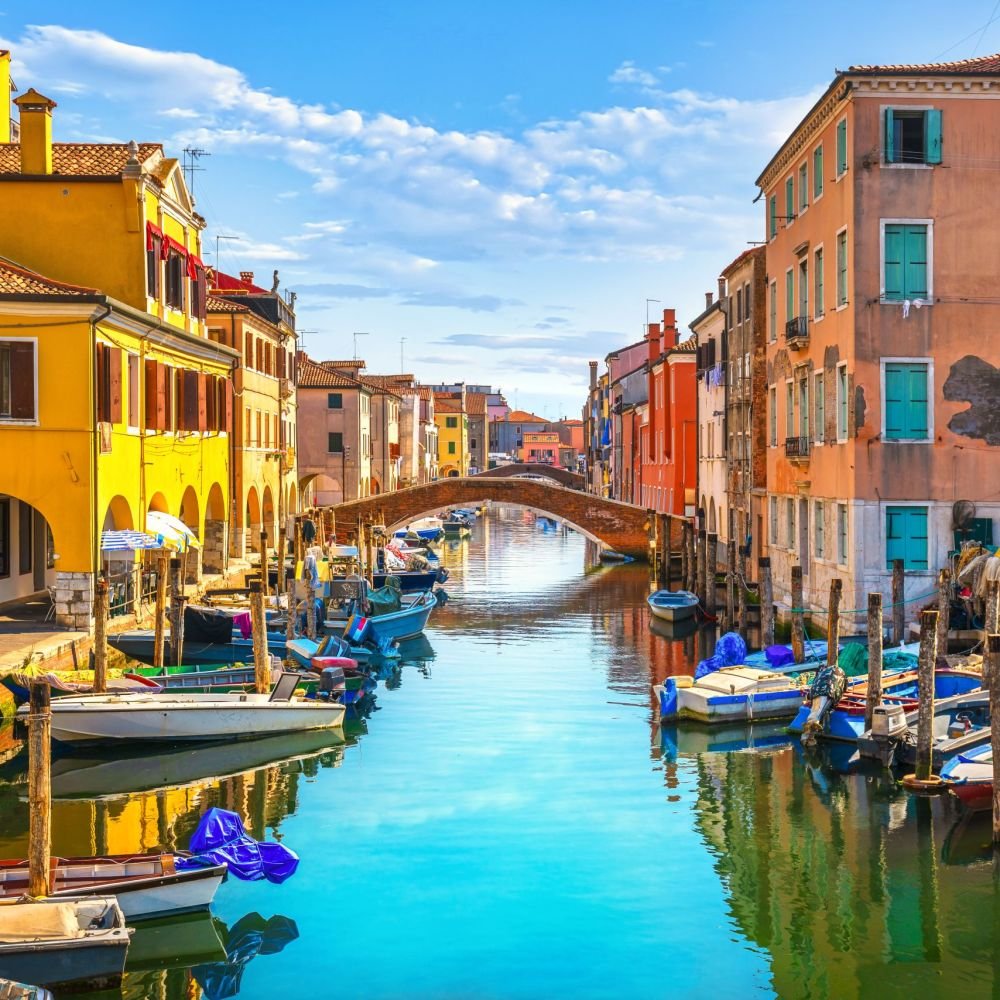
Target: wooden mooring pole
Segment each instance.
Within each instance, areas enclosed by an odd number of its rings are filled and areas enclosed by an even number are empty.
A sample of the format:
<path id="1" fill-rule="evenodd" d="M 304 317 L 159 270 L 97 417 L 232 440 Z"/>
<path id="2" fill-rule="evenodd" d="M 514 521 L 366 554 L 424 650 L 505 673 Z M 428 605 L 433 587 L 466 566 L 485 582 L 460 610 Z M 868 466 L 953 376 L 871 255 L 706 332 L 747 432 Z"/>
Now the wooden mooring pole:
<path id="1" fill-rule="evenodd" d="M 905 608 L 904 563 L 902 559 L 894 559 L 892 566 L 892 585 L 891 592 L 893 632 L 893 644 L 899 647 L 905 640 L 904 634 L 905 626 Z"/>
<path id="2" fill-rule="evenodd" d="M 696 564 L 696 570 L 695 591 L 703 608 L 706 604 L 706 531 L 702 527 L 697 533 Z"/>
<path id="3" fill-rule="evenodd" d="M 922 789 L 940 785 L 941 779 L 933 775 L 932 747 L 934 712 L 934 675 L 937 653 L 937 633 L 938 611 L 926 610 L 920 615 L 920 645 L 918 657 L 918 708 L 916 762 L 914 774 L 906 776 L 902 781 L 905 786 L 914 789 Z"/>
<path id="4" fill-rule="evenodd" d="M 864 731 L 871 730 L 874 709 L 881 699 L 881 686 L 883 651 L 883 626 L 882 593 L 874 592 L 868 595 L 867 635 L 868 641 L 868 675 L 866 693 Z"/>
<path id="5" fill-rule="evenodd" d="M 837 577 L 830 581 L 830 591 L 828 615 L 827 656 L 827 664 L 831 666 L 836 664 L 838 660 L 839 650 L 840 622 L 840 607 L 842 595 L 843 581 Z"/>
<path id="6" fill-rule="evenodd" d="M 278 533 L 277 558 L 277 574 L 275 594 L 276 598 L 285 593 L 285 589 L 286 569 L 285 570 L 287 541 L 285 524 L 281 523 Z"/>
<path id="7" fill-rule="evenodd" d="M 690 522 L 685 518 L 681 524 L 681 565 L 680 569 L 681 573 L 681 589 L 694 589 L 689 586 L 690 571 L 689 557 L 689 546 Z"/>
<path id="8" fill-rule="evenodd" d="M 161 669 L 165 663 L 164 658 L 167 582 L 169 562 L 168 557 L 161 553 L 156 557 L 156 584 L 154 622 L 154 642 L 153 665 Z"/>
<path id="9" fill-rule="evenodd" d="M 263 588 L 259 581 L 252 581 L 249 587 L 250 608 L 254 663 L 255 691 L 259 694 L 267 694 L 270 690 L 270 668 Z"/>
<path id="10" fill-rule="evenodd" d="M 260 555 L 261 575 L 262 593 L 266 604 L 266 599 L 269 593 L 269 571 L 268 548 L 268 534 L 266 530 L 260 531 Z"/>
<path id="11" fill-rule="evenodd" d="M 938 611 L 939 615 L 937 625 L 937 647 L 939 655 L 945 656 L 948 652 L 948 638 L 950 615 L 951 587 L 952 577 L 950 567 L 943 567 L 940 572 L 938 578 Z"/>
<path id="12" fill-rule="evenodd" d="M 802 568 L 800 564 L 791 567 L 791 644 L 795 663 L 802 663 L 804 659 L 804 613 Z"/>
<path id="13" fill-rule="evenodd" d="M 94 671 L 93 692 L 98 693 L 105 693 L 107 689 L 107 672 L 108 650 L 107 634 L 109 610 L 109 593 L 108 584 L 105 579 L 101 578 L 96 581 L 94 603 L 95 625 L 94 650 Z"/>
<path id="14" fill-rule="evenodd" d="M 661 521 L 663 536 L 662 554 L 663 568 L 663 587 L 668 590 L 671 586 L 672 578 L 672 540 L 671 536 L 672 526 L 672 518 L 666 514 L 661 514 Z"/>
<path id="15" fill-rule="evenodd" d="M 774 644 L 775 634 L 775 622 L 773 596 L 773 587 L 771 571 L 771 562 L 769 557 L 759 557 L 758 562 L 760 585 L 760 613 L 761 631 L 760 642 L 761 648 L 765 649 Z"/>
<path id="16" fill-rule="evenodd" d="M 297 606 L 296 595 L 296 582 L 294 578 L 287 583 L 287 609 L 286 632 L 286 642 L 290 643 L 294 640 L 296 629 Z"/>
<path id="17" fill-rule="evenodd" d="M 307 582 L 306 591 L 307 608 L 306 611 L 307 635 L 310 640 L 315 640 L 317 631 L 316 608 L 316 592 L 311 582 Z"/>
<path id="18" fill-rule="evenodd" d="M 993 771 L 992 820 L 992 839 L 995 844 L 1000 844 L 1000 634 L 992 633 L 987 636 L 986 641 L 984 662 L 989 664 L 990 681 L 989 690 Z"/>
<path id="19" fill-rule="evenodd" d="M 183 658 L 184 628 L 184 606 L 186 599 L 183 592 L 182 573 L 182 561 L 176 557 L 172 557 L 170 561 L 171 589 L 171 658 L 174 665 L 181 665 Z"/>
<path id="20" fill-rule="evenodd" d="M 728 629 L 733 629 L 737 613 L 736 582 L 736 541 L 731 537 L 727 547 L 726 597 L 726 617 Z"/>
<path id="21" fill-rule="evenodd" d="M 29 687 L 29 866 L 28 895 L 36 898 L 48 896 L 50 891 L 51 845 L 51 730 L 50 689 L 47 683 L 33 680 Z"/>
<path id="22" fill-rule="evenodd" d="M 710 531 L 706 536 L 705 579 L 705 609 L 707 614 L 714 617 L 716 613 L 717 595 L 716 577 L 718 549 L 718 538 L 716 533 Z"/>

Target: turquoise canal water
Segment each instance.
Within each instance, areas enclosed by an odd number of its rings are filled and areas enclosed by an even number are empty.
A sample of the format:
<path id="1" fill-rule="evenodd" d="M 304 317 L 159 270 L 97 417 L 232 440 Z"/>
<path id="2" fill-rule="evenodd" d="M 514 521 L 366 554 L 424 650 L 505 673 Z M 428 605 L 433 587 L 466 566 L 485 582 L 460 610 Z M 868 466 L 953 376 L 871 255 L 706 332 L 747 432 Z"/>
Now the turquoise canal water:
<path id="1" fill-rule="evenodd" d="M 676 640 L 651 630 L 644 599 L 649 585 L 643 566 L 585 570 L 585 542 L 579 534 L 543 530 L 528 513 L 495 509 L 467 541 L 444 544 L 451 602 L 436 613 L 425 642 L 409 646 L 403 667 L 380 681 L 374 711 L 348 726 L 343 740 L 317 734 L 118 760 L 78 754 L 53 766 L 55 851 L 82 854 L 184 847 L 202 809 L 216 803 L 240 811 L 256 835 L 278 836 L 302 856 L 301 868 L 284 886 L 231 880 L 220 889 L 213 913 L 142 927 L 135 937 L 122 990 L 101 997 L 219 997 L 526 998 L 559 997 L 979 997 L 993 993 L 1000 917 L 988 853 L 989 822 L 966 822 L 949 800 L 913 800 L 882 775 L 848 773 L 837 755 L 808 758 L 774 725 L 748 730 L 660 729 L 654 724 L 650 684 L 696 660 L 696 638 Z M 17 757 L 0 768 L 0 857 L 23 855 L 27 825 L 24 768 Z"/>

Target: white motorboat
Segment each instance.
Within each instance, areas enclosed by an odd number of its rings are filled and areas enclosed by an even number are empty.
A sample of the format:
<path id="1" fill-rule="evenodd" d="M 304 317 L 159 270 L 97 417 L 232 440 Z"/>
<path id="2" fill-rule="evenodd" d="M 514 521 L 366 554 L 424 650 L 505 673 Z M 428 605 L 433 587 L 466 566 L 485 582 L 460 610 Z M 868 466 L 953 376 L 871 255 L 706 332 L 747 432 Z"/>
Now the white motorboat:
<path id="1" fill-rule="evenodd" d="M 278 680 L 270 694 L 242 693 L 163 693 L 159 694 L 66 696 L 52 701 L 51 738 L 60 742 L 75 744 L 124 741 L 167 742 L 236 739 L 303 730 L 336 728 L 342 725 L 345 712 L 343 704 L 327 700 L 291 699 L 299 679 L 295 673 L 285 672 Z M 24 718 L 29 708 L 26 704 L 17 711 Z"/>
<path id="2" fill-rule="evenodd" d="M 696 679 L 687 675 L 668 677 L 663 684 L 654 686 L 662 719 L 690 718 L 709 723 L 731 722 L 739 720 L 792 718 L 803 703 L 804 691 L 793 681 L 781 674 L 738 665 L 722 668 Z"/>
<path id="3" fill-rule="evenodd" d="M 693 617 L 698 606 L 698 599 L 696 595 L 684 590 L 675 591 L 665 590 L 659 590 L 647 597 L 647 602 L 653 616 L 662 620 L 670 622 L 677 622 Z"/>
<path id="4" fill-rule="evenodd" d="M 191 870 L 176 870 L 173 854 L 158 855 L 129 855 L 94 858 L 53 859 L 51 898 L 68 900 L 115 895 L 126 919 L 142 919 L 166 913 L 172 914 L 207 909 L 227 874 L 226 864 L 209 865 Z M 0 861 L 0 898 L 18 898 L 26 893 L 28 884 L 28 861 Z"/>
<path id="5" fill-rule="evenodd" d="M 80 986 L 87 984 L 99 988 L 115 987 L 120 981 L 132 932 L 125 924 L 124 914 L 114 897 L 96 897 L 86 900 L 48 900 L 0 905 L 0 977 L 47 987 Z"/>

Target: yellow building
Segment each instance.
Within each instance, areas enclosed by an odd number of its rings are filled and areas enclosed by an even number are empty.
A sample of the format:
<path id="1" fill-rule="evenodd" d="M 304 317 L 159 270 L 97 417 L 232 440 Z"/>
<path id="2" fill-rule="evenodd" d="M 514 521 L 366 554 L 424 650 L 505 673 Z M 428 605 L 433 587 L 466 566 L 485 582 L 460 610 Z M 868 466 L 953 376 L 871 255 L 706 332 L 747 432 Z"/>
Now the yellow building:
<path id="1" fill-rule="evenodd" d="M 0 601 L 53 587 L 58 621 L 79 628 L 90 627 L 94 573 L 112 573 L 112 603 L 129 610 L 142 580 L 132 564 L 108 563 L 100 551 L 101 529 L 144 529 L 148 510 L 160 510 L 179 517 L 201 538 L 202 547 L 188 563 L 189 579 L 205 571 L 222 572 L 226 557 L 226 522 L 230 493 L 229 433 L 233 402 L 231 373 L 239 355 L 205 336 L 207 277 L 200 258 L 203 219 L 195 213 L 178 161 L 165 157 L 160 144 L 58 143 L 52 141 L 53 102 L 32 89 L 17 99 L 21 140 L 0 145 L 0 456 Z M 0 95 L 9 88 L 8 58 L 0 55 Z"/>
<path id="2" fill-rule="evenodd" d="M 442 478 L 464 476 L 468 474 L 469 460 L 468 416 L 466 404 L 466 392 L 463 386 L 460 392 L 434 392 L 434 418 L 438 432 L 437 438 L 438 452 L 438 475 Z"/>

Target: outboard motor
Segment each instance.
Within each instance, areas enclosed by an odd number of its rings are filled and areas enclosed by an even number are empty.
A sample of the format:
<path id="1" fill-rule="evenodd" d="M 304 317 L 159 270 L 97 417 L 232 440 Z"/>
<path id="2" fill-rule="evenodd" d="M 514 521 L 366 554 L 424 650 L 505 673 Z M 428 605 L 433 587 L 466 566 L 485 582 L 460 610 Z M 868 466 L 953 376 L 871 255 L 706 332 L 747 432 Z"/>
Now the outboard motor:
<path id="1" fill-rule="evenodd" d="M 330 666 L 323 669 L 320 675 L 317 694 L 318 698 L 325 701 L 339 701 L 346 690 L 346 681 L 343 667 L 336 667 Z"/>
<path id="2" fill-rule="evenodd" d="M 442 588 L 439 587 L 434 589 L 433 593 L 436 599 L 437 605 L 443 607 L 449 599 L 447 592 Z"/>
<path id="3" fill-rule="evenodd" d="M 436 577 L 436 581 L 442 584 L 448 580 L 450 574 L 448 570 L 444 567 L 440 567 L 437 571 Z"/>
<path id="4" fill-rule="evenodd" d="M 827 718 L 846 690 L 847 679 L 842 669 L 835 664 L 826 666 L 818 670 L 809 691 L 810 711 L 802 731 L 802 742 L 807 743 L 814 743 L 819 733 L 823 731 Z"/>
<path id="5" fill-rule="evenodd" d="M 906 709 L 900 704 L 889 704 L 882 702 L 873 708 L 871 729 L 857 740 L 861 756 L 877 758 L 885 767 L 890 767 L 894 764 L 896 751 L 899 744 L 909 734 L 909 727 L 906 718 Z"/>
<path id="6" fill-rule="evenodd" d="M 947 735 L 949 739 L 956 739 L 961 737 L 973 729 L 973 723 L 969 714 L 965 712 L 959 712 L 954 718 L 949 725 L 947 731 Z"/>

